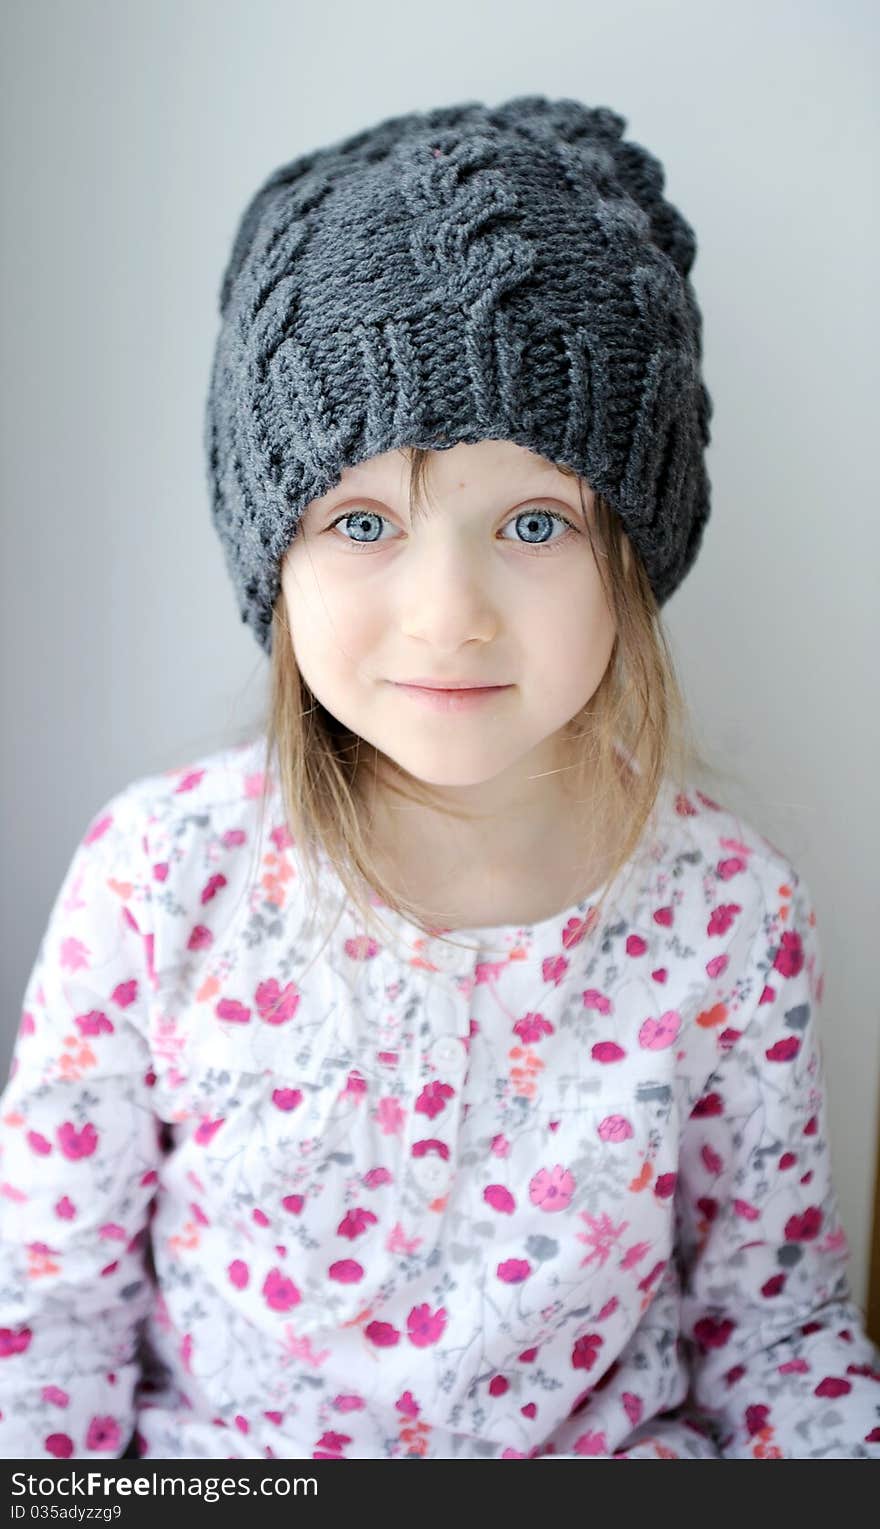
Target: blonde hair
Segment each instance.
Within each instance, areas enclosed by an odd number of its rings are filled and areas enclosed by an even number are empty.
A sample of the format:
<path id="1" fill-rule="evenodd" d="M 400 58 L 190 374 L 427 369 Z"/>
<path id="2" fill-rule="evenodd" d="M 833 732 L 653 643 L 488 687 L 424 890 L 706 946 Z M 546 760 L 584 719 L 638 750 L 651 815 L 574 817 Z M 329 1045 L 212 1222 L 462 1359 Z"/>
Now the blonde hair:
<path id="1" fill-rule="evenodd" d="M 701 753 L 677 677 L 660 610 L 640 560 L 634 553 L 620 519 L 600 495 L 594 495 L 596 536 L 584 499 L 584 480 L 572 469 L 556 464 L 560 471 L 577 480 L 589 538 L 617 629 L 605 673 L 587 705 L 563 728 L 564 744 L 571 753 L 575 801 L 588 804 L 587 837 L 595 845 L 612 843 L 608 876 L 586 923 L 587 935 L 597 928 L 611 890 L 638 850 L 665 782 L 683 793 L 691 783 L 719 778 L 720 773 Z M 273 610 L 270 688 L 265 724 L 266 764 L 258 843 L 269 789 L 270 761 L 275 756 L 286 822 L 310 884 L 313 908 L 319 898 L 319 859 L 329 861 L 367 928 L 378 929 L 371 904 L 377 900 L 427 933 L 442 938 L 431 909 L 409 898 L 385 879 L 369 841 L 363 785 L 367 772 L 376 767 L 377 750 L 333 719 L 309 689 L 296 662 L 282 589 Z M 408 447 L 410 513 L 414 518 L 425 500 L 432 452 Z M 391 781 L 386 788 L 409 801 L 457 818 L 461 816 L 423 783 L 409 777 L 401 785 Z"/>

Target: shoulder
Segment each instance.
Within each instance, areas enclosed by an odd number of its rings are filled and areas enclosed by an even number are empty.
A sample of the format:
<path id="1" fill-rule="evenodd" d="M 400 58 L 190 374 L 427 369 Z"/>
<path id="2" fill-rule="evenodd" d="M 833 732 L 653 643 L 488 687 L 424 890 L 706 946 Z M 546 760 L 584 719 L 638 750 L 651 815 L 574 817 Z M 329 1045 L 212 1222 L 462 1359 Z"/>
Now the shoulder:
<path id="1" fill-rule="evenodd" d="M 261 735 L 186 761 L 167 770 L 135 778 L 105 801 L 92 818 L 79 849 L 127 879 L 143 880 L 156 917 L 170 914 L 182 924 L 187 915 L 212 903 L 219 916 L 236 888 L 241 892 L 259 854 L 260 830 L 277 835 L 274 780 L 265 773 L 265 737 Z"/>
<path id="2" fill-rule="evenodd" d="M 658 801 L 657 833 L 652 843 L 657 875 L 656 890 L 678 910 L 691 935 L 713 949 L 724 948 L 730 956 L 755 953 L 762 944 L 771 945 L 786 920 L 801 927 L 815 924 L 811 892 L 802 870 L 794 862 L 786 849 L 773 842 L 751 818 L 744 815 L 690 779 L 681 791 L 668 786 Z"/>
<path id="3" fill-rule="evenodd" d="M 231 817 L 248 824 L 258 816 L 265 786 L 265 740 L 257 736 L 158 772 L 133 779 L 106 800 L 95 815 L 85 838 L 114 829 L 128 837 L 140 837 L 149 849 L 190 829 L 195 836 L 209 834 L 213 827 Z"/>

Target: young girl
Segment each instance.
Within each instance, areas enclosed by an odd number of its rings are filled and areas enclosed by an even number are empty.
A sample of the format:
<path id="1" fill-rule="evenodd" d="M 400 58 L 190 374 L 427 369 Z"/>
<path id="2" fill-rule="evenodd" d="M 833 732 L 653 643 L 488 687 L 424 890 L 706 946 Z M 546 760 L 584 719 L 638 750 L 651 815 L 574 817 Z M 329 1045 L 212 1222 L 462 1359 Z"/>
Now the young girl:
<path id="1" fill-rule="evenodd" d="M 398 118 L 282 167 L 246 209 L 225 278 L 206 432 L 213 510 L 242 615 L 271 659 L 271 712 L 256 737 L 119 791 L 97 814 L 71 860 L 31 976 L 0 1118 L 0 1452 L 5 1456 L 380 1459 L 880 1458 L 880 1362 L 849 1291 L 846 1241 L 832 1184 L 819 1022 L 823 966 L 810 890 L 784 854 L 702 788 L 659 612 L 694 562 L 710 509 L 704 459 L 711 405 L 703 382 L 692 229 L 663 196 L 663 171 L 610 110 L 527 96 L 490 109 L 476 102 Z"/>

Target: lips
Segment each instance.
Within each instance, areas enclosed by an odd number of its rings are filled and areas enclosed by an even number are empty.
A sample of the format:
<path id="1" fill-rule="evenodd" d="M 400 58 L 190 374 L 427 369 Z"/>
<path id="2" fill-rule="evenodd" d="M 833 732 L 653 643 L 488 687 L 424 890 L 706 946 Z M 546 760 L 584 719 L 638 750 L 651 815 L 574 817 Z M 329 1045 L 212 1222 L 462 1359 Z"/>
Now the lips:
<path id="1" fill-rule="evenodd" d="M 440 681 L 418 677 L 407 681 L 393 682 L 411 688 L 428 689 L 448 691 L 458 691 L 474 689 L 493 689 L 508 688 L 503 685 L 480 681 L 460 680 L 444 680 Z"/>

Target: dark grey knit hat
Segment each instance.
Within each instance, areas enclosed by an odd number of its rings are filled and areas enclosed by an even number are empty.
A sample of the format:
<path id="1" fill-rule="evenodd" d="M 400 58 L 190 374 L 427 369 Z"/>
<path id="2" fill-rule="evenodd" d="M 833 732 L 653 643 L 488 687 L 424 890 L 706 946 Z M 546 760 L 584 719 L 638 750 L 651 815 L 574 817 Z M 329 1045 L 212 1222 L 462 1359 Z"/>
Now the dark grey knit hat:
<path id="1" fill-rule="evenodd" d="M 291 161 L 269 177 L 243 213 L 221 288 L 221 317 L 205 420 L 205 445 L 213 515 L 242 615 L 267 653 L 283 557 L 305 506 L 337 485 L 345 467 L 400 446 L 442 449 L 487 438 L 509 440 L 581 473 L 620 517 L 662 605 L 696 559 L 710 508 L 705 459 L 712 405 L 701 376 L 701 317 L 689 278 L 697 247 L 692 227 L 663 196 L 664 169 L 643 146 L 623 140 L 626 120 L 607 107 L 589 108 L 576 100 L 525 95 L 491 109 L 476 101 L 400 116 Z"/>

